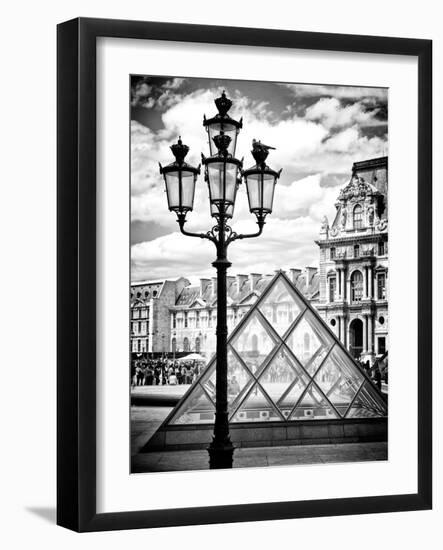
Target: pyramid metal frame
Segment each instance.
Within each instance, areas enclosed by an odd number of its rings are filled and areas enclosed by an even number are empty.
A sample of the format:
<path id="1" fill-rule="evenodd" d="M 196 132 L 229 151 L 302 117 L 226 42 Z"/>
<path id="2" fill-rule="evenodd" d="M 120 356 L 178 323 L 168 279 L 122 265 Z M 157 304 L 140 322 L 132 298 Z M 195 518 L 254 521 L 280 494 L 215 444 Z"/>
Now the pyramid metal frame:
<path id="1" fill-rule="evenodd" d="M 364 371 L 353 358 L 313 307 L 291 282 L 283 271 L 278 271 L 264 291 L 228 337 L 228 350 L 240 364 L 249 377 L 248 381 L 235 397 L 231 405 L 229 416 L 230 424 L 237 425 L 243 423 L 233 419 L 257 387 L 260 390 L 275 415 L 275 420 L 290 423 L 298 423 L 302 419 L 294 419 L 293 415 L 312 388 L 320 395 L 332 412 L 331 420 L 345 420 L 354 405 L 359 399 L 364 398 L 363 389 L 370 388 L 376 411 L 375 417 L 387 417 L 387 406 L 383 396 Z M 349 360 L 361 379 L 360 384 L 345 410 L 341 412 L 329 397 L 335 384 L 326 393 L 315 378 L 336 348 Z M 328 343 L 327 351 L 311 374 L 287 343 L 288 339 L 298 325 L 305 318 L 306 314 L 310 315 L 318 322 L 327 337 Z M 274 342 L 274 347 L 267 355 L 255 372 L 250 369 L 233 344 L 254 315 Z M 289 291 L 293 292 L 297 300 L 303 306 L 281 335 L 264 315 L 260 307 L 276 287 L 281 278 Z M 289 357 L 292 370 L 296 373 L 295 365 L 299 372 L 275 402 L 260 380 L 273 360 L 282 350 Z M 203 371 L 162 423 L 158 430 L 171 426 L 213 425 L 213 421 L 176 423 L 179 414 L 188 400 L 197 392 L 202 392 L 215 411 L 215 402 L 205 386 L 211 369 L 215 374 L 216 355 L 214 354 Z M 301 372 L 304 377 L 304 387 L 286 417 L 278 407 L 297 384 Z M 320 346 L 307 363 L 311 365 L 324 346 Z M 254 421 L 256 426 L 270 421 Z M 317 420 L 309 420 L 310 424 Z"/>

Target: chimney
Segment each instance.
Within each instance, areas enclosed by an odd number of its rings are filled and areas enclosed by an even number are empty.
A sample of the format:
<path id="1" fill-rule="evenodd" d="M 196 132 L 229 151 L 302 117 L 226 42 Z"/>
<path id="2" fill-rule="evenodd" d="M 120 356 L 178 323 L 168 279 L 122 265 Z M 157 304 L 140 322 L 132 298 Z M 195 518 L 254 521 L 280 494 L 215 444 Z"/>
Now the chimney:
<path id="1" fill-rule="evenodd" d="M 235 283 L 236 279 L 235 276 L 227 276 L 227 290 L 228 296 L 229 296 L 236 292 L 236 287 Z"/>
<path id="2" fill-rule="evenodd" d="M 251 291 L 255 289 L 259 280 L 261 279 L 262 275 L 262 274 L 255 273 L 251 273 L 249 276 Z"/>
<path id="3" fill-rule="evenodd" d="M 210 279 L 206 278 L 201 278 L 200 281 L 200 298 L 202 298 L 206 291 L 211 281 Z"/>
<path id="4" fill-rule="evenodd" d="M 299 277 L 302 271 L 301 269 L 293 268 L 291 268 L 290 271 L 290 279 L 293 284 L 296 285 L 298 277 Z"/>
<path id="5" fill-rule="evenodd" d="M 308 288 L 313 276 L 317 271 L 317 268 L 313 267 L 306 267 L 306 284 Z"/>
<path id="6" fill-rule="evenodd" d="M 216 297 L 217 293 L 217 277 L 212 277 L 211 279 L 212 283 L 212 287 L 211 297 L 214 298 Z"/>
<path id="7" fill-rule="evenodd" d="M 248 278 L 248 275 L 238 274 L 236 276 L 236 281 L 237 289 L 236 289 L 238 293 L 240 292 L 242 287 L 244 283 Z"/>

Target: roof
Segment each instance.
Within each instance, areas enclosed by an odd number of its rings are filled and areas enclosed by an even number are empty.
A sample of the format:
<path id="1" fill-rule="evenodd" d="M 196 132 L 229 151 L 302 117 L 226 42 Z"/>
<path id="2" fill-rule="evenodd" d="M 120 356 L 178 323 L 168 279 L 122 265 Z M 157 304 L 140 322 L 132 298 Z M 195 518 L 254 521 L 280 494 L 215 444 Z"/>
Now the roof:
<path id="1" fill-rule="evenodd" d="M 233 276 L 228 276 L 227 287 L 228 305 L 240 305 L 255 302 L 265 289 L 274 276 L 274 274 L 265 275 L 253 274 L 254 278 L 254 283 L 252 286 L 252 274 L 237 277 Z M 198 301 L 197 307 L 216 307 L 217 297 L 217 292 L 213 293 L 213 288 L 214 280 L 204 279 L 208 282 L 203 287 L 201 292 L 200 286 L 188 286 L 183 289 L 176 302 L 175 306 L 182 308 L 190 308 Z M 295 286 L 306 298 L 310 299 L 319 291 L 319 274 L 317 268 L 310 268 L 302 272 L 295 278 Z M 240 288 L 237 287 L 240 282 Z"/>

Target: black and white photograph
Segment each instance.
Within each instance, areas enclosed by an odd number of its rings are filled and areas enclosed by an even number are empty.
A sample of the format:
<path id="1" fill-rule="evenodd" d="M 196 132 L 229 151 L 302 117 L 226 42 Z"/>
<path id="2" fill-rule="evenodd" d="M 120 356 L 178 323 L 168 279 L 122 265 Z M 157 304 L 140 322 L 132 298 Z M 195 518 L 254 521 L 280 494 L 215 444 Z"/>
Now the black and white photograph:
<path id="1" fill-rule="evenodd" d="M 130 375 L 131 417 L 131 473 L 258 467 L 387 460 L 389 318 L 388 89 L 304 83 L 283 83 L 159 76 L 130 75 L 131 206 Z"/>

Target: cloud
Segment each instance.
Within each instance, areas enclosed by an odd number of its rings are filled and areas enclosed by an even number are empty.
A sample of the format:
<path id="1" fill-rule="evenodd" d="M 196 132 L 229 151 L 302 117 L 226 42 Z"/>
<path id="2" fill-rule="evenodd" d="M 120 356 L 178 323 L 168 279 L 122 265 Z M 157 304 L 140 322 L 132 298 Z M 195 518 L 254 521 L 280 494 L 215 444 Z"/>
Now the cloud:
<path id="1" fill-rule="evenodd" d="M 370 110 L 365 107 L 362 102 L 357 102 L 342 106 L 341 102 L 335 97 L 330 98 L 322 98 L 317 102 L 306 109 L 305 118 L 309 120 L 321 122 L 327 129 L 347 127 L 357 124 L 361 126 L 375 126 L 386 125 L 386 121 L 376 119 L 379 109 L 374 109 Z"/>
<path id="2" fill-rule="evenodd" d="M 387 88 L 379 88 L 352 86 L 319 85 L 315 84 L 286 84 L 280 84 L 291 91 L 295 97 L 323 97 L 327 96 L 344 99 L 358 99 L 377 98 L 386 101 L 388 92 Z"/>
<path id="3" fill-rule="evenodd" d="M 239 135 L 236 156 L 245 155 L 245 169 L 254 163 L 250 154 L 252 138 L 259 139 L 277 149 L 269 155 L 268 164 L 275 169 L 284 168 L 276 187 L 274 209 L 260 238 L 235 242 L 230 248 L 230 258 L 237 271 L 268 273 L 278 268 L 301 267 L 318 262 L 318 249 L 314 242 L 318 235 L 322 218 L 325 214 L 331 223 L 335 215 L 335 204 L 340 188 L 349 181 L 353 162 L 387 154 L 387 136 L 366 136 L 362 131 L 363 126 L 381 124 L 376 118 L 379 103 L 386 100 L 386 90 L 341 87 L 295 86 L 294 94 L 314 94 L 320 99 L 302 111 L 289 109 L 287 117 L 275 119 L 272 103 L 254 100 L 227 84 L 226 92 L 235 102 L 230 114 L 235 118 L 243 117 L 244 126 Z M 153 108 L 160 108 L 162 127 L 155 132 L 133 120 L 131 127 L 131 220 L 158 225 L 164 234 L 154 239 L 146 235 L 146 240 L 132 246 L 132 279 L 185 276 L 194 277 L 214 275 L 210 265 L 215 253 L 212 243 L 183 236 L 178 232 L 175 215 L 168 211 L 163 179 L 159 173 L 158 161 L 165 165 L 174 160 L 169 148 L 180 136 L 191 149 L 186 160 L 195 166 L 201 162 L 200 153 L 208 154 L 207 136 L 203 126 L 203 114 L 210 118 L 215 113 L 214 98 L 220 94 L 219 88 L 199 89 L 183 93 L 183 83 L 171 78 L 154 98 Z M 194 211 L 188 215 L 187 229 L 198 232 L 210 229 L 214 223 L 210 216 L 207 185 L 201 175 L 196 186 Z M 246 191 L 243 184 L 239 190 L 233 224 L 235 230 L 249 232 L 256 231 L 255 217 L 249 213 Z M 357 99 L 353 103 L 341 102 L 343 97 Z M 140 89 L 141 98 L 147 89 Z M 333 92 L 336 97 L 325 97 Z"/>
<path id="4" fill-rule="evenodd" d="M 229 273 L 254 272 L 268 274 L 280 267 L 284 269 L 318 263 L 318 250 L 312 241 L 312 232 L 318 233 L 318 224 L 308 217 L 291 220 L 269 219 L 263 232 L 266 237 L 234 242 L 229 249 L 229 258 L 234 265 Z M 192 278 L 215 276 L 215 271 L 210 265 L 215 258 L 215 247 L 211 242 L 183 236 L 179 232 L 174 232 L 150 241 L 133 245 L 131 256 L 131 272 L 133 281 L 148 278 L 176 278 L 182 275 Z M 247 223 L 240 223 L 235 226 L 239 231 L 252 229 Z"/>

